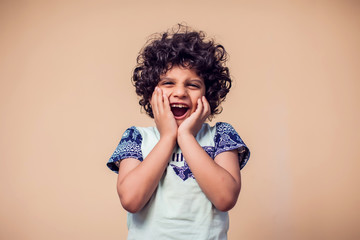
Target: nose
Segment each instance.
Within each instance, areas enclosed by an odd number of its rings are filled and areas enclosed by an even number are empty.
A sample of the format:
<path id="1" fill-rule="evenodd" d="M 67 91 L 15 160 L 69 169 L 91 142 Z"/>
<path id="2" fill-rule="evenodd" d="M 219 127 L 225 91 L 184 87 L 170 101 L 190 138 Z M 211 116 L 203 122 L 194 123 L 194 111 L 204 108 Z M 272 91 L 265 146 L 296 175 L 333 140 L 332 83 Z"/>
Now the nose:
<path id="1" fill-rule="evenodd" d="M 173 89 L 172 94 L 174 97 L 183 98 L 187 96 L 187 91 L 185 87 L 186 86 L 175 86 Z"/>

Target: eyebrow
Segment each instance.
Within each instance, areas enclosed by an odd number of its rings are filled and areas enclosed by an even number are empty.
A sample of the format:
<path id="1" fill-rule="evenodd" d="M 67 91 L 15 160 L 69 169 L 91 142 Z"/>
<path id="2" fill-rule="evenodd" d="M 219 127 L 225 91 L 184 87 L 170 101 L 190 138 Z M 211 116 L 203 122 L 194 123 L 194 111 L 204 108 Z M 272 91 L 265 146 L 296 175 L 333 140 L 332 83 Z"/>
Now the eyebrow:
<path id="1" fill-rule="evenodd" d="M 173 78 L 167 77 L 160 77 L 160 81 L 163 80 L 175 80 Z"/>

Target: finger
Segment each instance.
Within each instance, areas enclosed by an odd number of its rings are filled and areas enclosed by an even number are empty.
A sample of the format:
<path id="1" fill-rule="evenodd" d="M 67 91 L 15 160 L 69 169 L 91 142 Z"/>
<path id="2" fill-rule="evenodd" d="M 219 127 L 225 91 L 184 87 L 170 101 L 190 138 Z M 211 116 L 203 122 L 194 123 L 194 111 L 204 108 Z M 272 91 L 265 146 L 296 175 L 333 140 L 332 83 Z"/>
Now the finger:
<path id="1" fill-rule="evenodd" d="M 164 110 L 167 111 L 171 112 L 172 114 L 171 110 L 170 103 L 167 95 L 165 94 L 163 94 L 163 96 L 164 102 L 163 100 L 164 104 Z"/>
<path id="2" fill-rule="evenodd" d="M 200 97 L 197 101 L 197 107 L 194 113 L 196 115 L 198 116 L 196 117 L 200 117 L 202 114 L 203 109 L 203 105 Z"/>
<path id="3" fill-rule="evenodd" d="M 202 100 L 204 108 L 203 115 L 205 119 L 210 115 L 211 111 L 210 106 L 205 96 L 202 96 Z"/>
<path id="4" fill-rule="evenodd" d="M 150 101 L 151 106 L 154 105 L 154 101 L 155 91 L 156 93 L 155 88 L 151 96 Z"/>
<path id="5" fill-rule="evenodd" d="M 163 114 L 164 110 L 163 96 L 161 88 L 157 87 L 157 100 L 158 110 L 160 114 Z"/>
<path id="6" fill-rule="evenodd" d="M 158 87 L 155 87 L 152 97 L 152 106 L 154 117 L 157 117 L 159 114 L 158 97 Z"/>

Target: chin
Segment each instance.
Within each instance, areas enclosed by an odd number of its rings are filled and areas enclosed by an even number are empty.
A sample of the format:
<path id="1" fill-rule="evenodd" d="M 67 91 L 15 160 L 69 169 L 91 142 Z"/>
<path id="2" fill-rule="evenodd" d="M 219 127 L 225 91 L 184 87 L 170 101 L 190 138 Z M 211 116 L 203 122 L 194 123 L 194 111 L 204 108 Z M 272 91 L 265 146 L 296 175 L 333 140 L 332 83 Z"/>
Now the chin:
<path id="1" fill-rule="evenodd" d="M 183 121 L 184 120 L 176 120 L 177 126 L 179 127 Z"/>

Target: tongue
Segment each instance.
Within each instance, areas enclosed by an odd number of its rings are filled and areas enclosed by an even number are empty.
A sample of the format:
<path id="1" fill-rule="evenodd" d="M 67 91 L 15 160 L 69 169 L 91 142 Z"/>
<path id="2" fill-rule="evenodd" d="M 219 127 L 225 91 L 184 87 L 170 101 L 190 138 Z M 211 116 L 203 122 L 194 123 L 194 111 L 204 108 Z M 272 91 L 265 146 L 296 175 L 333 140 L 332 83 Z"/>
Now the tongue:
<path id="1" fill-rule="evenodd" d="M 178 117 L 182 116 L 187 112 L 187 108 L 183 108 L 173 107 L 171 109 L 174 115 L 174 116 Z"/>

